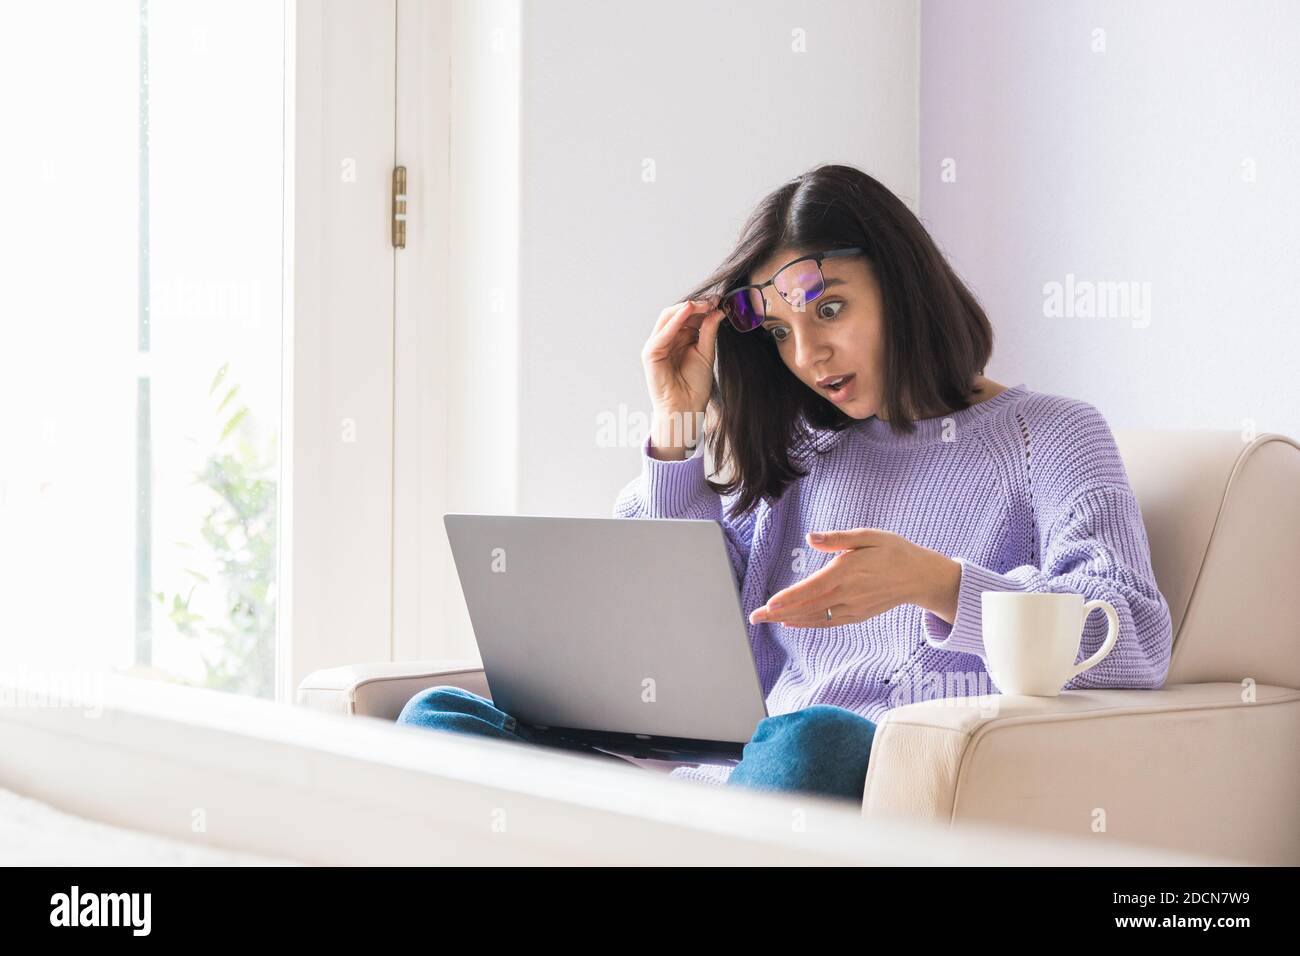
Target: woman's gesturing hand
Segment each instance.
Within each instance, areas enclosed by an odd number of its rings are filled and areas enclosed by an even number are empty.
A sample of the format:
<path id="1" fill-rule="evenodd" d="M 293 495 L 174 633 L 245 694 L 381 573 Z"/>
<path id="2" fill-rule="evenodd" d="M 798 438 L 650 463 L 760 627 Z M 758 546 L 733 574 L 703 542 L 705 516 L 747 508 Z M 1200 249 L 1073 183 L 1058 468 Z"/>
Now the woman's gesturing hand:
<path id="1" fill-rule="evenodd" d="M 809 544 L 820 551 L 839 552 L 826 566 L 774 595 L 750 615 L 750 623 L 773 622 L 792 627 L 831 627 L 860 622 L 909 602 L 931 611 L 950 624 L 955 616 L 961 564 L 936 551 L 924 548 L 897 534 L 879 529 L 859 528 L 808 536 Z M 833 615 L 827 620 L 828 607 Z"/>
<path id="2" fill-rule="evenodd" d="M 668 307 L 661 314 L 642 352 L 643 366 L 653 408 L 657 416 L 701 414 L 706 409 L 713 382 L 713 366 L 718 325 L 725 313 L 716 307 L 717 296 L 704 300 L 691 300 Z"/>

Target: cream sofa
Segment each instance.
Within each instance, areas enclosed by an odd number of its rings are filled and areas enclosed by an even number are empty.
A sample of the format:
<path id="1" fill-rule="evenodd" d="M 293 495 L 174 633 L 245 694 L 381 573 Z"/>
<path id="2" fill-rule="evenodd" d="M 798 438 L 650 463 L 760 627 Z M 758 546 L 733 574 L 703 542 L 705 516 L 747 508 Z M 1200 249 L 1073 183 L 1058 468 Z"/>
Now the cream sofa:
<path id="1" fill-rule="evenodd" d="M 276 864 L 437 866 L 460 865 L 741 865 L 1214 866 L 1241 862 L 1077 837 L 1031 835 L 994 826 L 950 828 L 909 822 L 865 820 L 843 801 L 684 783 L 625 764 L 483 738 L 435 733 L 374 718 L 341 716 L 227 693 L 108 674 L 84 696 L 36 697 L 51 672 L 0 669 L 0 861 L 45 865 L 175 865 Z"/>
<path id="2" fill-rule="evenodd" d="M 971 824 L 1035 829 L 1104 842 L 1115 840 L 1264 864 L 1300 864 L 1300 456 L 1300 443 L 1269 433 L 1248 440 L 1234 431 L 1114 430 L 1146 523 L 1157 581 L 1171 608 L 1174 643 L 1167 683 L 1159 690 L 1078 690 L 1053 698 L 1001 697 L 995 710 L 976 700 L 913 703 L 889 711 L 877 727 L 861 811 L 870 820 L 899 819 L 950 826 Z M 394 720 L 411 695 L 434 684 L 451 684 L 490 697 L 483 672 L 476 662 L 418 661 L 351 665 L 311 673 L 299 686 L 298 703 L 308 708 Z"/>

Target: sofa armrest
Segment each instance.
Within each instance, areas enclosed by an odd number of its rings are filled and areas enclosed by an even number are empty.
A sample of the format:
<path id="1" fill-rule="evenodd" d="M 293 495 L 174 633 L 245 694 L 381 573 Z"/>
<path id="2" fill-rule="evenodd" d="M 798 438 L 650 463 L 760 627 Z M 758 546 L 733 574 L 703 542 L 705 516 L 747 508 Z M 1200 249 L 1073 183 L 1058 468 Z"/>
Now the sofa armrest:
<path id="1" fill-rule="evenodd" d="M 426 660 L 424 661 L 366 663 L 319 670 L 305 677 L 297 689 L 297 705 L 312 709 L 341 714 L 371 716 L 394 722 L 408 700 L 422 689 L 441 684 L 452 685 L 491 698 L 481 663 L 464 660 Z"/>
<path id="2" fill-rule="evenodd" d="M 1300 698 L 1300 691 L 1280 686 L 1224 683 L 1170 685 L 1160 689 L 1071 690 L 1054 697 L 1002 696 L 953 698 L 915 702 L 886 712 L 879 724 L 872 745 L 863 803 L 863 816 L 904 818 L 948 824 L 990 824 L 1042 829 L 1093 839 L 1104 837 L 1275 865 L 1300 865 Z"/>

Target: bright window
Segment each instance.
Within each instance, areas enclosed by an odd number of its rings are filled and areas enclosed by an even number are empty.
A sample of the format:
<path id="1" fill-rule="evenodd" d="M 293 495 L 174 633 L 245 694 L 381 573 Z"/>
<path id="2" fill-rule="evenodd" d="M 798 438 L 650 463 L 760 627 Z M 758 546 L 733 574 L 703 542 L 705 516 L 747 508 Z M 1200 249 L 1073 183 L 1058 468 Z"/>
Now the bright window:
<path id="1" fill-rule="evenodd" d="M 7 7 L 0 45 L 5 147 L 0 153 L 0 325 L 0 417 L 0 667 L 71 672 L 116 671 L 267 697 L 274 697 L 281 411 L 285 15 L 282 4 L 265 0 L 63 1 Z"/>

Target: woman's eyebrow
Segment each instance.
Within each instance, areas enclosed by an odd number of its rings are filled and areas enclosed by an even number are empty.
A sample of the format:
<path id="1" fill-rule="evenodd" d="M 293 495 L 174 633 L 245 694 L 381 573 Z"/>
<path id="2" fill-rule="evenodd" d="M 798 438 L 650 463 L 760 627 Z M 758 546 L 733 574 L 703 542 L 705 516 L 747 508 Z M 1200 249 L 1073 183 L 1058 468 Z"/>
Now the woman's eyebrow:
<path id="1" fill-rule="evenodd" d="M 828 288 L 832 286 L 844 284 L 846 280 L 834 277 L 826 277 L 822 288 Z"/>
<path id="2" fill-rule="evenodd" d="M 827 277 L 822 288 L 829 288 L 836 285 L 844 284 L 846 280 L 839 278 Z M 779 318 L 770 316 L 769 318 L 764 320 L 763 325 L 772 318 Z"/>

